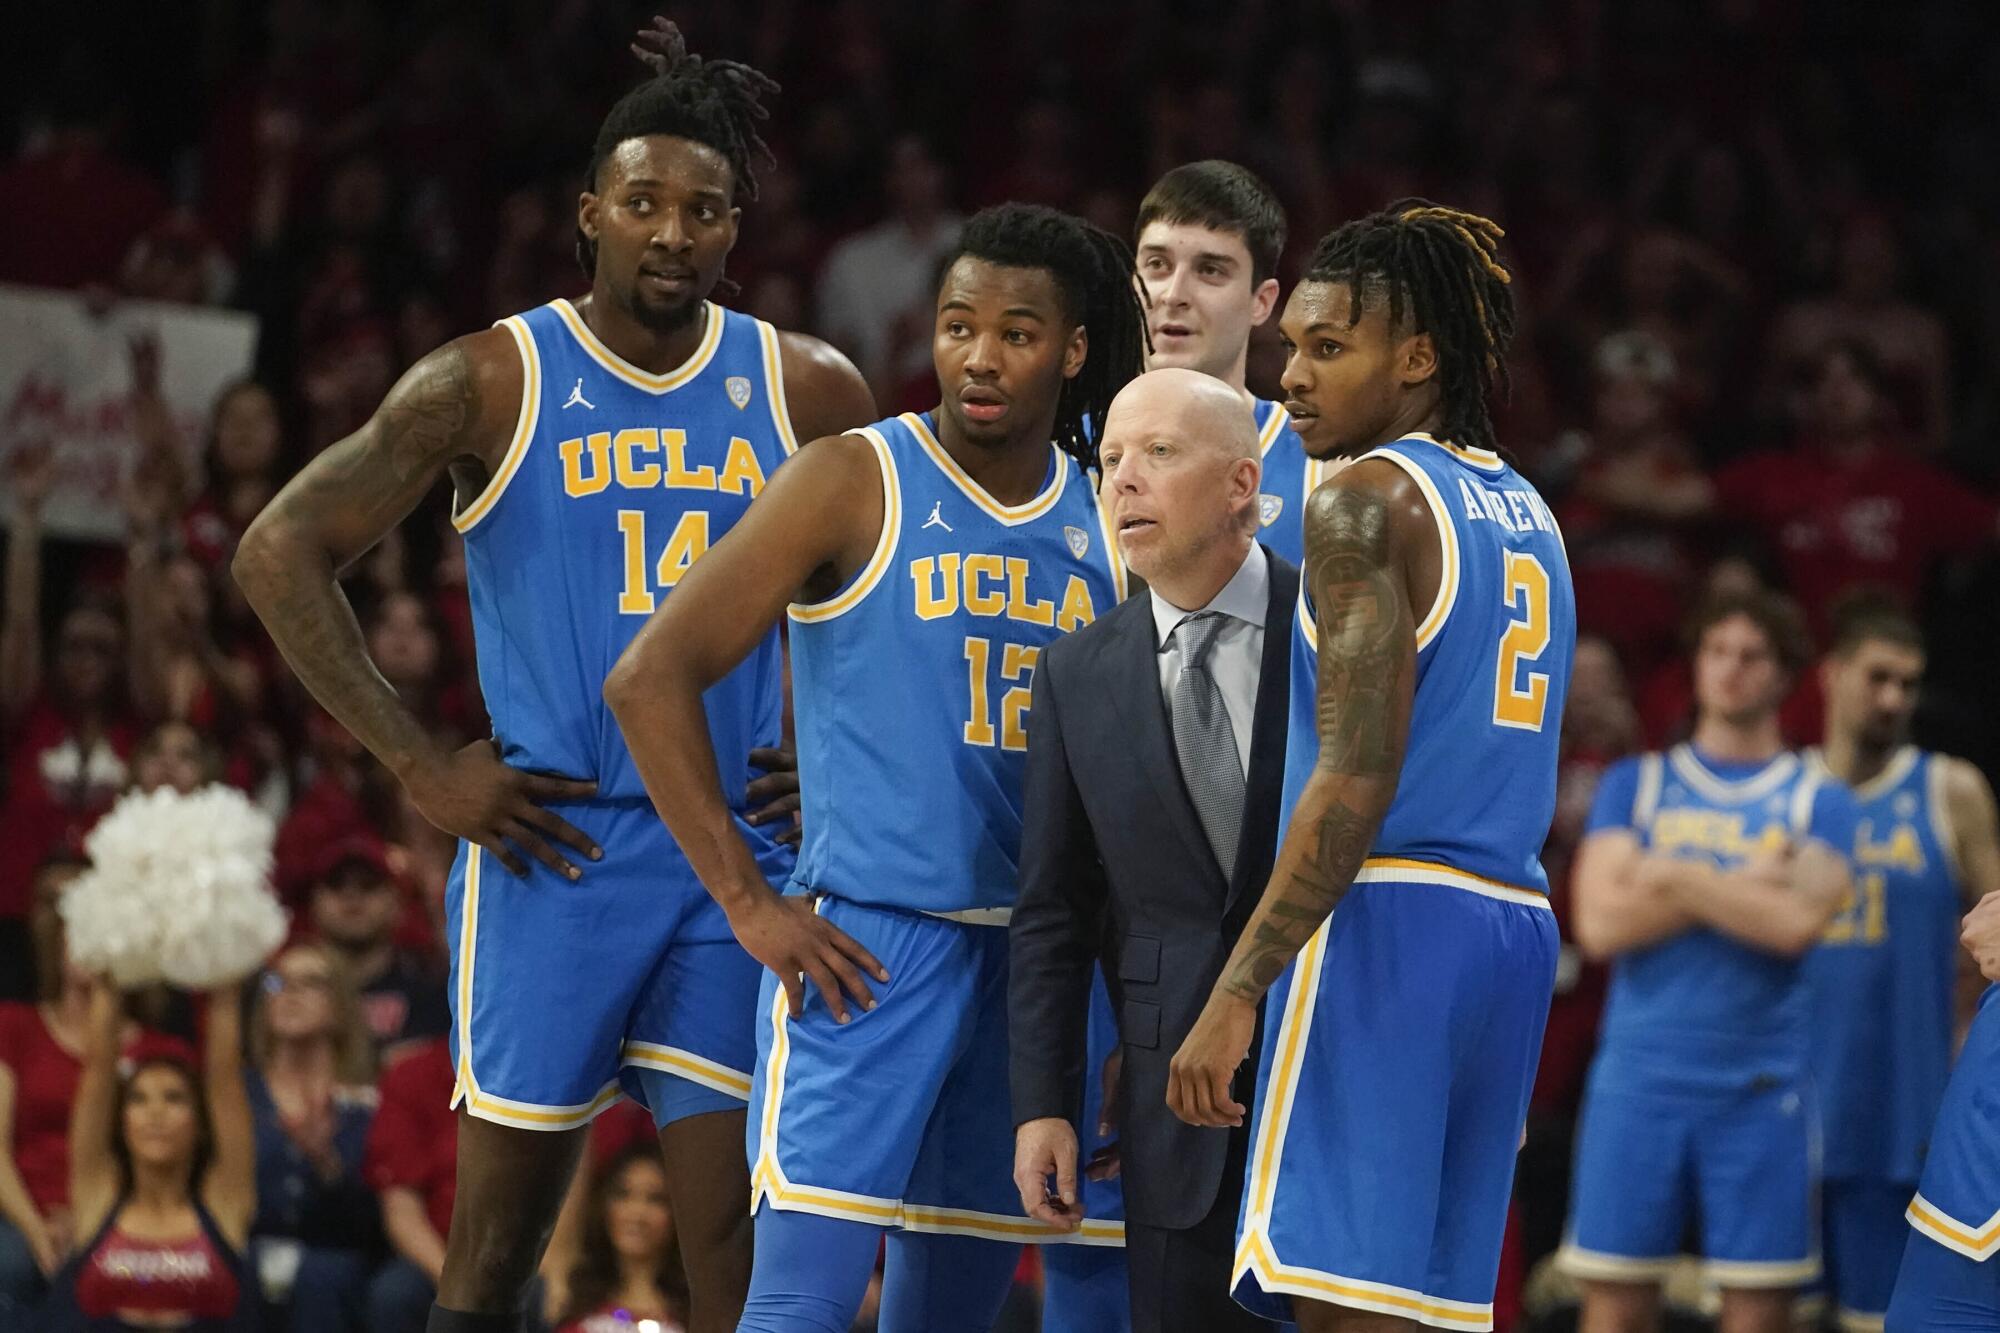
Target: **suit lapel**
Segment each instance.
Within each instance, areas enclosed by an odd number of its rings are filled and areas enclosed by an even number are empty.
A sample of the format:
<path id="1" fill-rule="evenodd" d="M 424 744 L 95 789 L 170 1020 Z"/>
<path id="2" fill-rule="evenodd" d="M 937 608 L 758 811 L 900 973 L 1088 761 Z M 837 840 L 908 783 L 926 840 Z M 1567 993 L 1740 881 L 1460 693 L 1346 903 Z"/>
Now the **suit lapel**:
<path id="1" fill-rule="evenodd" d="M 1236 872 L 1232 877 L 1225 914 L 1233 910 L 1246 890 L 1261 892 L 1266 874 L 1251 874 L 1269 864 L 1283 830 L 1278 819 L 1289 727 L 1289 670 L 1300 575 L 1294 567 L 1273 554 L 1269 558 L 1269 595 L 1256 707 L 1252 727 L 1250 762 Z"/>
<path id="2" fill-rule="evenodd" d="M 1218 883 L 1221 879 L 1220 866 L 1201 827 L 1200 820 L 1180 773 L 1159 681 L 1158 650 L 1149 594 L 1139 593 L 1130 599 L 1112 649 L 1112 670 L 1103 675 L 1126 733 L 1133 743 L 1133 757 L 1159 793 L 1167 823 L 1177 830 L 1187 852 Z"/>

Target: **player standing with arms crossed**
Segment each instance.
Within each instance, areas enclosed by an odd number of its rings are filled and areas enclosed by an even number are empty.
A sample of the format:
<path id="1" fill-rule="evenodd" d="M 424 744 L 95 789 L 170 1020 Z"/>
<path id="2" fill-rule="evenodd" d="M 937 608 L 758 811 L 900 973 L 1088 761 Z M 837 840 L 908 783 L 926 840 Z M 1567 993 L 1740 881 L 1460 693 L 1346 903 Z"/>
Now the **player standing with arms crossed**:
<path id="1" fill-rule="evenodd" d="M 1080 1233 L 1059 1232 L 1023 1216 L 1013 1183 L 1006 1044 L 1007 922 L 1016 893 L 1030 678 L 1041 645 L 1106 611 L 1122 595 L 1124 578 L 1085 471 L 1085 415 L 1101 421 L 1114 395 L 1140 368 L 1145 334 L 1124 245 L 1074 218 L 1044 208 L 1007 204 L 971 218 L 939 286 L 933 342 L 941 405 L 808 445 L 637 638 L 605 688 L 658 809 L 751 953 L 766 963 L 752 1135 L 757 1254 L 742 1330 L 844 1333 L 861 1301 L 884 1230 L 889 1242 L 880 1326 L 888 1333 L 988 1328 L 1006 1294 L 1022 1240 L 1120 1243 L 1123 1224 L 1085 1221 Z M 699 700 L 788 615 L 806 836 L 789 895 L 773 894 L 715 788 L 717 756 Z M 801 948 L 773 938 L 766 922 L 818 924 L 834 938 Z"/>
<path id="2" fill-rule="evenodd" d="M 1172 1067 L 1168 1103 L 1190 1124 L 1238 1125 L 1247 1112 L 1228 1093 L 1270 991 L 1235 1272 L 1237 1299 L 1262 1315 L 1294 1318 L 1305 1332 L 1406 1323 L 1487 1329 L 1515 1159 L 1552 988 L 1558 942 L 1538 855 L 1553 815 L 1560 718 L 1575 636 L 1574 604 L 1563 545 L 1545 503 L 1496 451 L 1486 397 L 1503 383 L 1514 310 L 1493 222 L 1413 198 L 1334 231 L 1318 245 L 1284 313 L 1286 409 L 1312 457 L 1355 459 L 1308 501 L 1285 787 L 1290 823 L 1268 888 Z"/>
<path id="3" fill-rule="evenodd" d="M 1836 914 L 1803 964 L 1812 999 L 1812 1071 L 1825 1119 L 1822 1261 L 1839 1328 L 1853 1333 L 1882 1328 L 1904 1247 L 1905 1211 L 1916 1191 L 1929 1137 L 1951 1069 L 1955 1033 L 1977 1003 L 1978 991 L 1961 985 L 1958 933 L 1961 910 L 2000 888 L 2000 837 L 1992 792 L 1980 770 L 1965 760 L 1916 748 L 1908 741 L 1926 660 L 1921 635 L 1900 610 L 1862 602 L 1837 615 L 1832 649 L 1820 670 L 1827 706 L 1825 742 L 1808 759 L 1853 792 L 1859 820 L 1853 844 L 1854 894 Z"/>
<path id="4" fill-rule="evenodd" d="M 557 301 L 445 345 L 408 370 L 368 424 L 312 461 L 246 533 L 233 569 L 261 619 L 313 695 L 401 779 L 425 817 L 464 840 L 447 890 L 460 1136 L 458 1192 L 431 1333 L 512 1331 L 591 1118 L 624 1087 L 647 1100 L 660 1126 L 698 1333 L 734 1329 L 749 1275 L 748 1173 L 740 1150 L 753 1056 L 757 970 L 657 819 L 600 693 L 605 676 L 658 601 L 747 508 L 797 442 L 871 419 L 873 403 L 857 372 L 832 349 L 712 304 L 763 146 L 754 128 L 772 81 L 740 63 L 692 58 L 670 33 L 659 75 L 624 96 L 599 129 L 578 209 L 579 257 L 593 284 L 585 301 Z M 371 664 L 337 576 L 406 516 L 447 472 L 455 488 L 454 524 L 464 536 L 480 676 L 496 739 L 444 753 Z M 791 854 L 743 824 L 750 750 L 779 743 L 782 650 L 773 632 L 745 647 L 745 662 L 696 708 L 729 768 L 708 794 L 756 848 L 757 875 L 782 879 Z"/>

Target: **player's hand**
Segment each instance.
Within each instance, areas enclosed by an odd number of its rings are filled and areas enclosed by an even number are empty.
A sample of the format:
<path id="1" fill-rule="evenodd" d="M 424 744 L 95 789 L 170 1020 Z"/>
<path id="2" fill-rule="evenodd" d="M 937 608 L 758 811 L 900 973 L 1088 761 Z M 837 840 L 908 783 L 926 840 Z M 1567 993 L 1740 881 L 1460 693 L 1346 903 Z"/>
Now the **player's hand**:
<path id="1" fill-rule="evenodd" d="M 1077 1188 L 1078 1142 L 1074 1128 L 1063 1117 L 1045 1117 L 1024 1122 L 1017 1127 L 1014 1178 L 1025 1214 L 1057 1230 L 1076 1231 L 1082 1220 Z"/>
<path id="2" fill-rule="evenodd" d="M 790 1016 L 796 1019 L 803 1014 L 805 977 L 811 977 L 838 1023 L 849 1022 L 848 997 L 866 1011 L 875 1007 L 875 999 L 861 976 L 863 968 L 880 983 L 890 980 L 886 969 L 867 949 L 817 914 L 810 897 L 761 892 L 728 916 L 731 929 L 746 951 L 777 976 L 786 991 Z"/>
<path id="3" fill-rule="evenodd" d="M 1257 1006 L 1221 989 L 1214 992 L 1171 1062 L 1167 1096 L 1169 1108 L 1183 1121 L 1195 1126 L 1220 1127 L 1241 1126 L 1246 1109 L 1229 1094 L 1234 1074 L 1247 1055 L 1256 1028 Z"/>
<path id="4" fill-rule="evenodd" d="M 751 808 L 745 819 L 750 825 L 757 826 L 783 821 L 783 826 L 773 834 L 774 841 L 795 846 L 801 842 L 802 827 L 796 816 L 801 807 L 800 790 L 795 752 L 788 749 L 761 747 L 750 750 L 749 761 L 753 767 L 763 770 L 763 776 L 751 781 L 746 789 L 747 801 Z"/>
<path id="5" fill-rule="evenodd" d="M 1977 964 L 1982 974 L 1990 981 L 2000 981 L 2000 892 L 1984 896 L 1963 919 L 1960 939 Z"/>
<path id="6" fill-rule="evenodd" d="M 547 803 L 585 800 L 596 793 L 596 783 L 518 770 L 502 762 L 495 742 L 481 739 L 453 753 L 427 756 L 403 774 L 404 785 L 420 813 L 439 829 L 482 847 L 515 876 L 526 877 L 528 870 L 522 851 L 572 881 L 579 879 L 582 871 L 552 844 L 557 841 L 592 861 L 602 859 L 602 848 L 568 822 L 542 807 Z"/>

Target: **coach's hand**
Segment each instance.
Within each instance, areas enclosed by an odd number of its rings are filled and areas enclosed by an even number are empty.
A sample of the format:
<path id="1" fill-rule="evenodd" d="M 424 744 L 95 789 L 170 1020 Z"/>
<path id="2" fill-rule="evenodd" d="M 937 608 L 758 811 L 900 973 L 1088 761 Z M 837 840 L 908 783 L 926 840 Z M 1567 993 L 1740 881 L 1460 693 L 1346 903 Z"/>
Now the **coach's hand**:
<path id="1" fill-rule="evenodd" d="M 1962 921 L 1961 940 L 1988 981 L 2000 981 L 2000 893 L 1991 893 L 1982 898 Z"/>
<path id="2" fill-rule="evenodd" d="M 601 848 L 567 821 L 543 808 L 546 803 L 580 801 L 595 795 L 596 783 L 521 771 L 501 762 L 497 745 L 491 739 L 474 742 L 454 752 L 423 756 L 399 775 L 420 813 L 439 829 L 484 848 L 515 876 L 526 877 L 527 864 L 518 851 L 524 851 L 570 881 L 580 878 L 581 870 L 550 844 L 553 838 L 593 861 L 602 858 Z"/>
<path id="3" fill-rule="evenodd" d="M 1246 1109 L 1231 1098 L 1230 1088 L 1235 1072 L 1246 1057 L 1256 1029 L 1256 1005 L 1218 988 L 1213 993 L 1171 1062 L 1167 1096 L 1168 1105 L 1177 1117 L 1190 1125 L 1213 1127 L 1241 1126 Z"/>
<path id="4" fill-rule="evenodd" d="M 795 752 L 789 749 L 760 747 L 750 750 L 748 762 L 764 774 L 749 783 L 745 793 L 750 810 L 744 819 L 754 827 L 783 820 L 782 828 L 772 835 L 776 842 L 796 846 L 801 842 L 802 826 L 796 814 L 801 808 L 800 789 Z"/>
<path id="5" fill-rule="evenodd" d="M 786 991 L 790 1016 L 796 1019 L 804 1012 L 804 977 L 811 977 L 838 1023 L 848 1023 L 847 996 L 868 1011 L 876 1002 L 860 974 L 863 967 L 881 983 L 890 980 L 886 969 L 868 950 L 815 912 L 811 898 L 766 891 L 754 894 L 728 916 L 732 931 L 745 950 L 777 976 Z"/>
<path id="6" fill-rule="evenodd" d="M 1025 1214 L 1057 1230 L 1074 1231 L 1080 1226 L 1082 1214 L 1077 1191 L 1077 1162 L 1079 1147 L 1075 1129 L 1062 1117 L 1046 1117 L 1026 1121 L 1017 1127 L 1014 1178 Z M 1049 1183 L 1051 1176 L 1055 1182 L 1053 1190 Z"/>

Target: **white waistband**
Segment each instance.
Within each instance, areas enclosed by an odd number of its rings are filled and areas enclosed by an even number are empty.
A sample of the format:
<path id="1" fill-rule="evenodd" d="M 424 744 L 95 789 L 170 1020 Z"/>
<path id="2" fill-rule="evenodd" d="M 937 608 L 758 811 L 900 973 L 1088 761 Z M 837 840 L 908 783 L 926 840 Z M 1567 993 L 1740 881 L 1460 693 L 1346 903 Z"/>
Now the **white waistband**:
<path id="1" fill-rule="evenodd" d="M 924 915 L 969 925 L 1006 927 L 1011 921 L 1012 908 L 988 907 L 946 912 L 923 912 Z"/>

